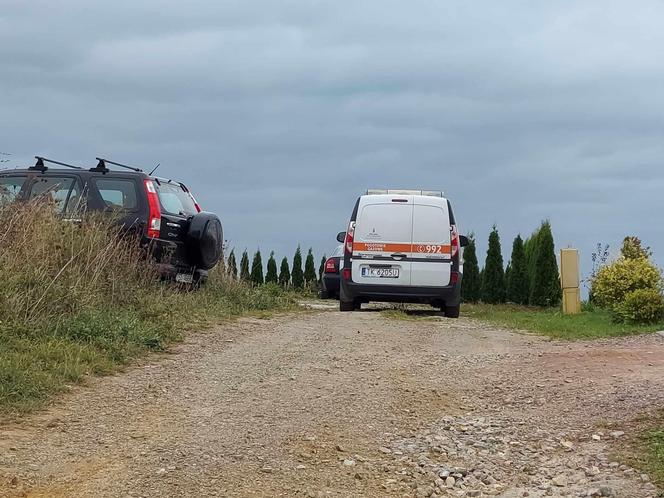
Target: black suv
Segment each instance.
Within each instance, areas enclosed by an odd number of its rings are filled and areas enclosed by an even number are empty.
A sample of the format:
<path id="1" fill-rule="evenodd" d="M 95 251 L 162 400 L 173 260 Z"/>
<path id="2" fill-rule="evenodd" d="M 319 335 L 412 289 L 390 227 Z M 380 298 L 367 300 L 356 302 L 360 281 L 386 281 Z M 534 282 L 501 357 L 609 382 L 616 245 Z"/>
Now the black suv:
<path id="1" fill-rule="evenodd" d="M 82 211 L 106 212 L 117 216 L 125 231 L 139 238 L 141 246 L 149 250 L 161 275 L 185 283 L 200 283 L 206 280 L 209 270 L 215 266 L 222 255 L 223 235 L 221 222 L 215 214 L 202 211 L 187 187 L 181 182 L 159 178 L 133 167 L 98 158 L 98 165 L 90 170 L 43 158 L 37 156 L 37 164 L 27 169 L 0 170 L 0 203 L 32 199 L 41 196 L 48 196 L 62 215 L 74 221 Z M 47 167 L 45 162 L 68 167 L 55 169 Z M 109 170 L 109 164 L 124 168 L 124 170 Z"/>

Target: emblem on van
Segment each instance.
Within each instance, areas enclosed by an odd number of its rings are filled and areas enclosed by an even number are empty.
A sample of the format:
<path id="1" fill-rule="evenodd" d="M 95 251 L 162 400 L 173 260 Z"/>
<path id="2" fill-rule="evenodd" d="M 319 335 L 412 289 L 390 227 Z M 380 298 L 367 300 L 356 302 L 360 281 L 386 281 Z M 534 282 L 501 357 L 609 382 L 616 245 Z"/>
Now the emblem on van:
<path id="1" fill-rule="evenodd" d="M 374 238 L 374 239 L 382 237 L 380 235 L 380 234 L 376 232 L 375 228 L 372 228 L 372 231 L 365 236 L 368 238 Z"/>

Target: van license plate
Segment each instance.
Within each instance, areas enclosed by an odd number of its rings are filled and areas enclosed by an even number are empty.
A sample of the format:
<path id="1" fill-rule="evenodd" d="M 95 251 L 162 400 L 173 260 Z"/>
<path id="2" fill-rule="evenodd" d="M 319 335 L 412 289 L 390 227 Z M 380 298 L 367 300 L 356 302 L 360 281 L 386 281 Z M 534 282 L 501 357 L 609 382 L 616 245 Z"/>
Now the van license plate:
<path id="1" fill-rule="evenodd" d="M 188 273 L 178 273 L 180 274 L 176 274 L 176 279 L 175 277 L 176 282 L 189 284 L 193 283 L 193 275 Z"/>
<path id="2" fill-rule="evenodd" d="M 362 276 L 370 278 L 399 278 L 399 268 L 380 268 L 362 267 Z"/>

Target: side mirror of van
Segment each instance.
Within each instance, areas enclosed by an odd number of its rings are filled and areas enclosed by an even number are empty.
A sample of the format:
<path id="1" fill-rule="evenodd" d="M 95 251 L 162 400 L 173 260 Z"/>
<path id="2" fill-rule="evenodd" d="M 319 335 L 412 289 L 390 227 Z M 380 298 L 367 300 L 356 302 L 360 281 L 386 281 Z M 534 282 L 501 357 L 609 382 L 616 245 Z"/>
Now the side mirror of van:
<path id="1" fill-rule="evenodd" d="M 344 243 L 346 235 L 346 233 L 344 230 L 343 232 L 339 232 L 337 235 L 336 240 L 341 243 Z"/>
<path id="2" fill-rule="evenodd" d="M 461 247 L 465 247 L 469 245 L 469 241 L 468 237 L 464 235 L 460 235 L 459 238 L 460 245 Z"/>

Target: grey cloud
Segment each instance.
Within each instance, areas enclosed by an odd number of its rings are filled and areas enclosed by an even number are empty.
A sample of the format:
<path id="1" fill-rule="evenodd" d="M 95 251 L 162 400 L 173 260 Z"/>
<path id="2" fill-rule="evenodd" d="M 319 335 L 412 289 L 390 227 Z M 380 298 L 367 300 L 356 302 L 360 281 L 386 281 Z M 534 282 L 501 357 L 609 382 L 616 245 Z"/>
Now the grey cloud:
<path id="1" fill-rule="evenodd" d="M 136 164 L 162 164 L 160 173 L 186 180 L 204 206 L 223 215 L 227 237 L 237 246 L 292 255 L 297 242 L 329 253 L 337 231 L 344 228 L 356 196 L 369 186 L 443 188 L 453 200 L 463 230 L 477 232 L 482 253 L 489 226 L 498 223 L 507 257 L 512 236 L 530 233 L 542 218 L 551 218 L 559 246 L 580 246 L 585 263 L 597 240 L 617 245 L 624 234 L 636 233 L 653 247 L 659 262 L 664 262 L 664 237 L 658 227 L 664 174 L 661 166 L 664 155 L 664 71 L 662 67 L 664 4 L 653 0 L 639 3 L 554 1 L 536 5 L 523 1 L 473 3 L 372 1 L 188 2 L 146 0 L 93 4 L 83 1 L 4 1 L 0 16 L 0 149 L 13 154 L 10 166 L 25 165 L 36 152 L 87 165 L 98 153 Z"/>

